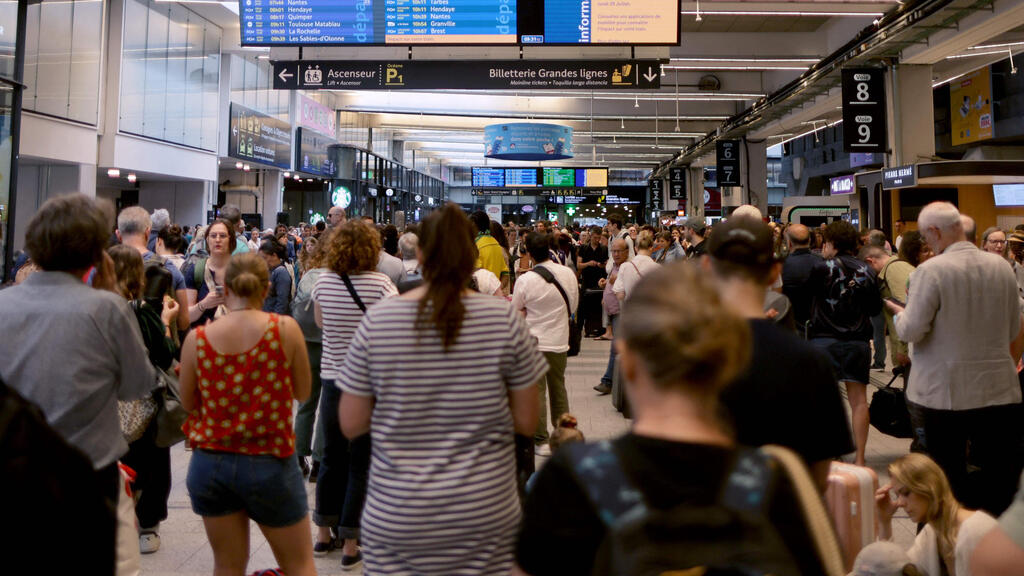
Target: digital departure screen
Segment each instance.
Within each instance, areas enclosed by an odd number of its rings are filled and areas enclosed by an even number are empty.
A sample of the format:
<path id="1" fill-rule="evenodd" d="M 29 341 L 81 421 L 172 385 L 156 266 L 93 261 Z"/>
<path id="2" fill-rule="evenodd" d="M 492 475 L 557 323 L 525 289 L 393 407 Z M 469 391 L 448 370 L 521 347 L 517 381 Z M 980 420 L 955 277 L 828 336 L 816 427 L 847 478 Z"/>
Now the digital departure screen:
<path id="1" fill-rule="evenodd" d="M 475 187 L 503 187 L 505 184 L 505 170 L 501 168 L 474 167 L 472 170 L 472 185 Z"/>
<path id="2" fill-rule="evenodd" d="M 608 172 L 606 168 L 587 168 L 585 169 L 576 169 L 575 174 L 575 186 L 580 187 L 606 187 L 608 184 Z"/>
<path id="3" fill-rule="evenodd" d="M 571 187 L 575 186 L 575 170 L 571 168 L 543 168 L 543 185 L 546 187 Z"/>
<path id="4" fill-rule="evenodd" d="M 505 182 L 507 187 L 534 187 L 538 186 L 538 182 L 537 169 L 533 168 L 511 168 L 505 170 Z"/>
<path id="5" fill-rule="evenodd" d="M 424 44 L 487 45 L 517 44 L 532 45 L 678 45 L 680 40 L 679 24 L 680 0 L 546 0 L 542 3 L 523 0 L 238 0 L 242 46 L 417 45 Z"/>

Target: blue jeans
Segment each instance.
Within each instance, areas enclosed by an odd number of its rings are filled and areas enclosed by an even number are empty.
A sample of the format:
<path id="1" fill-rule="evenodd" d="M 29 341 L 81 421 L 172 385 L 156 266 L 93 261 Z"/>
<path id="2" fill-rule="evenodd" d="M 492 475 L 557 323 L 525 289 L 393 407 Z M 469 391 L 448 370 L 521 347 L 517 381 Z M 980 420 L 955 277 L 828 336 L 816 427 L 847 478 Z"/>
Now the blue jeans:
<path id="1" fill-rule="evenodd" d="M 312 377 L 312 386 L 311 393 L 308 399 L 300 404 L 295 419 L 295 451 L 298 456 L 303 457 L 312 455 L 317 462 L 322 458 L 322 454 L 316 448 L 314 440 L 314 426 L 322 385 L 320 375 L 322 351 L 322 344 L 318 342 L 312 342 L 306 341 L 306 347 L 309 358 Z"/>
<path id="2" fill-rule="evenodd" d="M 324 453 L 320 465 L 316 488 L 316 501 L 313 521 L 319 527 L 337 527 L 340 538 L 358 540 L 361 514 L 366 497 L 371 448 L 369 432 L 349 442 L 341 432 L 338 414 L 338 409 L 342 393 L 333 380 L 323 379 L 321 392 L 320 419 L 324 440 Z"/>
<path id="3" fill-rule="evenodd" d="M 609 315 L 609 322 L 612 328 L 612 338 L 608 362 L 605 374 L 601 377 L 601 384 L 604 384 L 610 387 L 612 384 L 614 373 L 616 355 L 615 340 L 617 337 L 617 323 L 618 315 Z"/>

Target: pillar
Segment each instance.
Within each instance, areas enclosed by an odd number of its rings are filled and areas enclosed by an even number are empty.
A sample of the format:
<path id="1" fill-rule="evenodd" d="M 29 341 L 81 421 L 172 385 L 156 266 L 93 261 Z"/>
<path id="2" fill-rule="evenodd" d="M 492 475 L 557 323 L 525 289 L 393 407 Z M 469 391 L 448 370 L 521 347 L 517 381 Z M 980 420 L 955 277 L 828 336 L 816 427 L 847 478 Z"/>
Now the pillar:
<path id="1" fill-rule="evenodd" d="M 750 140 L 744 139 L 741 144 L 742 149 L 740 157 L 742 195 L 740 196 L 741 204 L 749 204 L 758 208 L 763 216 L 767 214 L 768 199 L 767 184 L 767 145 L 766 140 Z"/>
<path id="2" fill-rule="evenodd" d="M 897 65 L 892 66 L 888 72 L 888 129 L 890 156 L 887 165 L 896 166 L 913 164 L 923 161 L 931 161 L 935 155 L 934 114 L 932 95 L 932 67 L 928 65 Z"/>

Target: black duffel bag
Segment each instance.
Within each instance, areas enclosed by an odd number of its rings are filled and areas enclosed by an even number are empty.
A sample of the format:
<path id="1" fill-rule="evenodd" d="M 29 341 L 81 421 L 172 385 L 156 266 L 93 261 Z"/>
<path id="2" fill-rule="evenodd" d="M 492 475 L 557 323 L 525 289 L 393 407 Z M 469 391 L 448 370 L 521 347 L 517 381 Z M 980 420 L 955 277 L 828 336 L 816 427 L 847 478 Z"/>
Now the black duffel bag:
<path id="1" fill-rule="evenodd" d="M 899 388 L 893 387 L 895 380 L 904 374 L 904 367 L 898 367 L 893 369 L 893 377 L 885 387 L 875 392 L 872 398 L 869 408 L 869 417 L 871 425 L 883 433 L 898 438 L 913 438 L 913 429 L 905 396 L 905 388 Z"/>

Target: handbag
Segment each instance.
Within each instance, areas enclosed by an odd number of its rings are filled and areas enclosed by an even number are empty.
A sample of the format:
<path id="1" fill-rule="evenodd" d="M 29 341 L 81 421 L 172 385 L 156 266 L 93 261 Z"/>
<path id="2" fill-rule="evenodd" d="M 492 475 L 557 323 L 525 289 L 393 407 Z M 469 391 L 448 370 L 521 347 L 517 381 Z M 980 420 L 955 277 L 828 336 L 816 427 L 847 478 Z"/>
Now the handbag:
<path id="1" fill-rule="evenodd" d="M 154 393 L 158 409 L 155 416 L 157 429 L 155 444 L 159 447 L 170 447 L 185 440 L 183 426 L 189 414 L 182 404 L 178 379 L 173 373 L 153 366 L 157 373 L 158 388 Z"/>
<path id="2" fill-rule="evenodd" d="M 876 391 L 873 396 L 869 408 L 869 418 L 871 425 L 883 433 L 898 438 L 913 438 L 913 429 L 905 396 L 905 388 L 894 388 L 893 384 L 897 378 L 904 375 L 904 370 L 901 366 L 893 369 L 893 377 L 885 387 Z"/>
<path id="3" fill-rule="evenodd" d="M 157 413 L 159 407 L 151 394 L 141 399 L 126 401 L 118 401 L 118 411 L 121 431 L 128 443 L 134 442 L 142 436 Z"/>
<path id="4" fill-rule="evenodd" d="M 569 302 L 567 295 L 562 287 L 556 280 L 550 271 L 542 267 L 537 266 L 531 270 L 539 275 L 547 282 L 554 285 L 563 299 L 567 308 L 568 318 L 569 336 L 568 341 L 569 349 L 567 353 L 567 357 L 572 357 L 577 356 L 580 352 L 582 336 L 582 332 L 581 328 L 576 321 Z"/>

